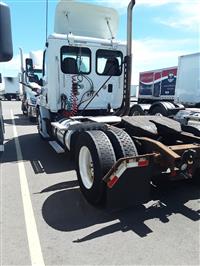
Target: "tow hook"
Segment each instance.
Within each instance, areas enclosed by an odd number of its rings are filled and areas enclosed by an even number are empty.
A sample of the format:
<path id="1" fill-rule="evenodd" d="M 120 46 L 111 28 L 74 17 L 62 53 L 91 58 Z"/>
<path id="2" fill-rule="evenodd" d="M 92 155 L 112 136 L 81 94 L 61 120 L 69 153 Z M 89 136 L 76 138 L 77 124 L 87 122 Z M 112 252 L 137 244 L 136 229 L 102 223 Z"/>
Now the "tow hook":
<path id="1" fill-rule="evenodd" d="M 181 157 L 180 169 L 182 172 L 186 172 L 187 171 L 190 176 L 192 166 L 193 166 L 196 155 L 196 151 L 192 149 L 190 149 L 186 151 L 185 150 Z"/>

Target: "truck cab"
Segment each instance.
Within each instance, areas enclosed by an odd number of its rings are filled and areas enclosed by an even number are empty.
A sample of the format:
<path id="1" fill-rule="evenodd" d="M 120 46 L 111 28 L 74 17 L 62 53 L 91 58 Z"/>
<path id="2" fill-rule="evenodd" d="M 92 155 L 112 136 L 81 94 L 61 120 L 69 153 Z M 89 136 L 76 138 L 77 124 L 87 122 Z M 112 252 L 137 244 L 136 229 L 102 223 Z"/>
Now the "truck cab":
<path id="1" fill-rule="evenodd" d="M 24 61 L 22 49 L 20 47 L 21 61 L 21 65 L 20 82 L 22 85 L 22 100 L 21 109 L 24 115 L 27 115 L 29 119 L 32 123 L 36 121 L 36 113 L 37 99 L 40 92 L 41 91 L 40 80 L 42 77 L 42 70 L 43 54 L 39 51 L 32 51 L 29 53 L 29 57 L 25 58 L 25 69 L 24 66 Z"/>
<path id="2" fill-rule="evenodd" d="M 48 47 L 45 53 L 44 76 L 44 86 L 42 91 L 42 95 L 40 99 L 42 105 L 49 108 L 50 112 L 57 112 L 63 109 L 70 113 L 79 114 L 85 110 L 85 112 L 91 115 L 104 114 L 111 113 L 121 107 L 122 103 L 123 93 L 121 89 L 123 86 L 123 77 L 124 73 L 123 66 L 123 62 L 125 54 L 125 46 L 122 44 L 101 39 L 95 40 L 92 38 L 83 37 L 81 38 L 73 36 L 59 35 L 50 35 L 48 42 Z M 101 88 L 97 96 L 96 93 Z M 93 101 L 89 102 L 93 97 Z"/>
<path id="3" fill-rule="evenodd" d="M 117 31 L 119 18 L 117 13 L 114 9 L 80 3 L 60 1 L 57 6 L 55 18 L 55 33 L 49 36 L 47 42 L 44 54 L 43 76 L 43 86 L 40 98 L 40 106 L 46 108 L 52 113 L 62 112 L 65 116 L 80 115 L 84 113 L 84 115 L 99 115 L 112 114 L 122 106 L 123 95 L 124 71 L 124 59 L 126 55 L 126 45 L 116 40 Z M 81 14 L 81 20 L 75 20 L 79 14 Z M 88 24 L 85 27 L 81 24 Z M 91 24 L 94 19 L 95 23 Z"/>

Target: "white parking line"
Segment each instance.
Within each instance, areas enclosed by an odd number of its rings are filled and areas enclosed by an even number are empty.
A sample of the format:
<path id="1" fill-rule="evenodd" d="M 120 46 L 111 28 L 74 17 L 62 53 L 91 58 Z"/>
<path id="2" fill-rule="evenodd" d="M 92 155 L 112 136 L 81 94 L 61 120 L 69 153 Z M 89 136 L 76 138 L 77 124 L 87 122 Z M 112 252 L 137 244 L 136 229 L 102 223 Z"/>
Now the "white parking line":
<path id="1" fill-rule="evenodd" d="M 14 119 L 13 111 L 11 109 L 11 115 L 13 126 L 13 130 L 15 141 L 17 156 L 19 173 L 21 189 L 22 198 L 24 211 L 25 220 L 27 236 L 28 240 L 30 254 L 31 260 L 32 265 L 36 265 L 41 266 L 45 265 L 44 262 L 39 238 L 36 224 L 32 205 L 30 195 L 24 164 L 20 145 L 19 141 L 16 127 Z"/>

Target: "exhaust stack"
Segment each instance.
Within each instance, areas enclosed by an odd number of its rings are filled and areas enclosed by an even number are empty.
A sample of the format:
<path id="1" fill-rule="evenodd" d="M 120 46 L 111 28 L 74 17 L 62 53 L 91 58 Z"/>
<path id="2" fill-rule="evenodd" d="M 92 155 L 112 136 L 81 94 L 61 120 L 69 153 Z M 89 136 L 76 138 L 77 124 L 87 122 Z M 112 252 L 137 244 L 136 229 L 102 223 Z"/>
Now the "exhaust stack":
<path id="1" fill-rule="evenodd" d="M 126 70 L 126 74 L 124 88 L 124 106 L 121 111 L 120 115 L 129 115 L 130 105 L 130 98 L 131 82 L 132 64 L 132 10 L 135 4 L 135 0 L 131 0 L 129 3 L 127 11 L 127 54 L 125 60 Z"/>
<path id="2" fill-rule="evenodd" d="M 135 4 L 135 0 L 131 0 L 128 6 L 127 13 L 127 56 L 132 56 L 132 10 Z"/>

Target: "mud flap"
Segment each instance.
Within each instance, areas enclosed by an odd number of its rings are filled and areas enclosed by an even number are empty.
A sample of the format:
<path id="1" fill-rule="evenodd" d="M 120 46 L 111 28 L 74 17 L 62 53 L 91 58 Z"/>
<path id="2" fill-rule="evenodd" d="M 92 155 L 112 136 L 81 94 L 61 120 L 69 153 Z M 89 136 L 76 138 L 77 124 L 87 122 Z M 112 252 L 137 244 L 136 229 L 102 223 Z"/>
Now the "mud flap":
<path id="1" fill-rule="evenodd" d="M 151 157 L 147 165 L 134 166 L 139 162 L 125 163 L 118 172 L 114 171 L 107 180 L 107 208 L 109 209 L 122 208 L 142 204 L 150 200 L 150 196 L 151 186 L 150 181 L 152 176 L 153 168 L 151 161 Z M 120 178 L 116 177 L 115 174 L 121 177 Z"/>

